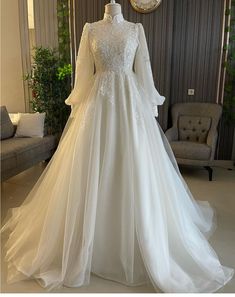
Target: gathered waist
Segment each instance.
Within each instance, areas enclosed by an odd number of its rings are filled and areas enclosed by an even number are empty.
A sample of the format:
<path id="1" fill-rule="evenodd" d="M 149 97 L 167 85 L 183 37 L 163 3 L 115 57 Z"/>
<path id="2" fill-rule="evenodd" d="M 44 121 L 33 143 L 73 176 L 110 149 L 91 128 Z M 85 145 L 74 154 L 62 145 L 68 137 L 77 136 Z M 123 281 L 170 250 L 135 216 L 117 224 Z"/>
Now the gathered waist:
<path id="1" fill-rule="evenodd" d="M 135 72 L 131 69 L 125 69 L 119 68 L 121 69 L 100 69 L 96 70 L 95 74 L 93 75 L 102 74 L 108 74 L 106 75 L 115 74 L 135 74 Z"/>

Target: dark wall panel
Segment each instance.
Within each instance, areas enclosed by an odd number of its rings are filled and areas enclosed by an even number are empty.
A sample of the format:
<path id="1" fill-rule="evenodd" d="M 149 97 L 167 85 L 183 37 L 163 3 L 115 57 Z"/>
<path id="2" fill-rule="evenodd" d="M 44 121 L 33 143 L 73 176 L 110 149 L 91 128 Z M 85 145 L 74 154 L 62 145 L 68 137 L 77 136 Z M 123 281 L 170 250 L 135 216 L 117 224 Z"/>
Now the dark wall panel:
<path id="1" fill-rule="evenodd" d="M 223 0 L 177 0 L 174 9 L 174 25 L 173 40 L 172 61 L 171 84 L 171 94 L 170 103 L 181 102 L 192 102 L 196 101 L 207 102 L 216 102 L 221 49 L 223 13 Z M 190 88 L 195 90 L 195 96 L 188 96 L 187 92 Z"/>
<path id="2" fill-rule="evenodd" d="M 134 22 L 141 22 L 144 26 L 148 43 L 153 73 L 155 84 L 160 93 L 166 97 L 166 102 L 159 109 L 159 115 L 158 119 L 164 131 L 169 124 L 169 108 L 173 103 L 180 102 L 220 102 L 217 93 L 217 89 L 219 74 L 223 24 L 224 0 L 163 0 L 157 10 L 149 14 L 145 14 L 137 13 L 131 6 L 128 0 L 120 0 L 116 2 L 121 4 L 124 17 L 126 20 Z M 73 25 L 75 34 L 74 39 L 74 53 L 78 52 L 77 51 L 84 22 L 93 22 L 103 18 L 105 4 L 110 2 L 106 0 L 70 0 L 74 9 Z M 234 133 L 232 127 L 229 134 L 225 133 L 224 125 L 221 124 L 218 157 L 230 160 Z M 195 96 L 188 96 L 186 91 L 190 88 L 195 89 Z"/>
<path id="3" fill-rule="evenodd" d="M 223 99 L 219 96 L 221 93 L 218 88 L 220 69 L 220 63 L 223 32 L 224 0 L 176 0 L 174 7 L 173 45 L 172 54 L 171 83 L 171 88 L 169 102 L 170 107 L 173 103 L 180 102 L 205 102 L 220 103 Z M 218 159 L 231 159 L 232 155 L 232 149 L 234 141 L 234 128 L 226 125 L 224 120 L 222 119 L 219 126 L 219 134 L 217 156 Z M 187 93 L 188 88 L 195 89 L 195 95 L 190 97 Z"/>

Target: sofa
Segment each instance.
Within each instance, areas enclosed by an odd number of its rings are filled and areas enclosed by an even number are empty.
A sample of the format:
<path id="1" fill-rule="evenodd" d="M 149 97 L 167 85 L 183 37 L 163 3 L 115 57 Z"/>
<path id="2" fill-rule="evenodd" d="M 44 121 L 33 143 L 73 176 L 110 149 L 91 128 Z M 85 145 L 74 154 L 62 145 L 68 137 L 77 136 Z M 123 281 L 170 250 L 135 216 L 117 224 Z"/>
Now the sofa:
<path id="1" fill-rule="evenodd" d="M 46 135 L 42 137 L 15 137 L 15 134 L 17 126 L 13 124 L 9 116 L 6 106 L 1 106 L 1 182 L 2 182 L 19 173 L 33 166 L 42 161 L 50 159 L 55 151 L 57 146 L 57 138 L 53 135 Z"/>

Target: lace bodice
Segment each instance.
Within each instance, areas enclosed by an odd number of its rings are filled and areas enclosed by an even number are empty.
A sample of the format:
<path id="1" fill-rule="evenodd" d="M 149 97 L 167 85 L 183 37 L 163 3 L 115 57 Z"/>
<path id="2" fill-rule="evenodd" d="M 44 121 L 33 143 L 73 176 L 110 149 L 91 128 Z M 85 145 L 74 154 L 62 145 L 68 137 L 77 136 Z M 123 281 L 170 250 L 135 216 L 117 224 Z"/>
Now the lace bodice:
<path id="1" fill-rule="evenodd" d="M 90 25 L 89 34 L 89 39 L 91 51 L 93 55 L 96 71 L 122 71 L 126 72 L 131 71 L 133 66 L 135 54 L 138 44 L 138 28 L 136 24 L 131 23 L 124 20 L 120 22 L 112 22 L 107 19 L 103 20 Z"/>
<path id="2" fill-rule="evenodd" d="M 159 115 L 156 107 L 164 102 L 165 97 L 160 95 L 155 87 L 151 67 L 148 49 L 144 31 L 142 24 L 129 22 L 124 19 L 122 13 L 112 17 L 105 13 L 102 20 L 92 23 L 86 23 L 83 29 L 76 62 L 76 68 L 74 88 L 70 95 L 65 101 L 66 104 L 73 106 L 77 104 L 87 97 L 87 94 L 92 87 L 95 78 L 100 72 L 104 81 L 101 85 L 103 89 L 108 88 L 109 72 L 129 74 L 134 75 L 138 84 L 137 89 L 142 88 L 145 93 L 143 100 L 148 100 L 152 104 L 155 116 Z"/>

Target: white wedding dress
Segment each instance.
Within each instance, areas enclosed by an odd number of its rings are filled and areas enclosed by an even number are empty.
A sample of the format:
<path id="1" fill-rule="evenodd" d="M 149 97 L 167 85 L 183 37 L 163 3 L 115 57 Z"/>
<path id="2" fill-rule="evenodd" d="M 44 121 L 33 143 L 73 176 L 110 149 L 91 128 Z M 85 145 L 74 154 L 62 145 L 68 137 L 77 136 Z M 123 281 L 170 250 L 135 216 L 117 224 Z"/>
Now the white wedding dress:
<path id="1" fill-rule="evenodd" d="M 8 268 L 7 279 L 9 283 L 28 278 L 33 278 L 49 290 L 63 286 L 76 287 L 89 284 L 91 272 L 99 276 L 128 285 L 139 285 L 151 281 L 156 290 L 160 289 L 165 292 L 214 292 L 227 283 L 233 276 L 233 269 L 221 265 L 215 252 L 208 242 L 208 237 L 214 229 L 213 210 L 207 202 L 196 203 L 180 174 L 170 147 L 154 116 L 157 116 L 157 106 L 163 104 L 165 98 L 159 94 L 154 85 L 144 31 L 142 25 L 128 22 L 120 14 L 112 18 L 106 13 L 103 20 L 85 25 L 83 31 L 76 64 L 76 78 L 74 88 L 65 103 L 71 105 L 72 110 L 55 153 L 37 182 L 20 207 L 11 209 L 1 231 L 9 230 L 9 237 L 5 245 Z"/>

